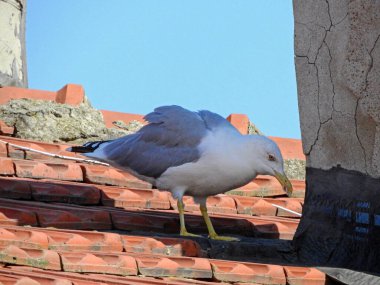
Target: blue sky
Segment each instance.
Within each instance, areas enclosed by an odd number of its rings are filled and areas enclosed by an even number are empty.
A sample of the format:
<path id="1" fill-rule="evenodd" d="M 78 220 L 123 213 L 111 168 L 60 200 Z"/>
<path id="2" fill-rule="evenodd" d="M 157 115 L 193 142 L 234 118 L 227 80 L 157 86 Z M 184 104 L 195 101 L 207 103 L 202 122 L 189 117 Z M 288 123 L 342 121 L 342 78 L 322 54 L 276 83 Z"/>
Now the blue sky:
<path id="1" fill-rule="evenodd" d="M 274 0 L 257 1 L 251 0 L 202 0 L 111 0 L 107 1 L 93 0 L 67 0 L 63 1 L 29 0 L 27 10 L 27 52 L 29 87 L 34 89 L 57 90 L 67 83 L 75 83 L 83 85 L 94 107 L 121 112 L 146 114 L 159 105 L 176 104 L 194 110 L 208 109 L 224 116 L 234 113 L 245 113 L 266 135 L 300 138 L 294 62 L 292 1 Z"/>

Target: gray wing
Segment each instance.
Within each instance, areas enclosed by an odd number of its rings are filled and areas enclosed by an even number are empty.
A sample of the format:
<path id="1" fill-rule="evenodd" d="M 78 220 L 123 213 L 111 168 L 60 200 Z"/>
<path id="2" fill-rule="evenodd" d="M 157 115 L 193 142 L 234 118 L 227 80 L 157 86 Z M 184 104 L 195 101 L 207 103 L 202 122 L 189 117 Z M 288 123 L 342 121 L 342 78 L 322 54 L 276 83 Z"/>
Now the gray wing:
<path id="1" fill-rule="evenodd" d="M 148 177 L 157 178 L 170 167 L 177 166 L 198 160 L 200 155 L 197 147 L 207 131 L 207 126 L 201 115 L 178 106 L 164 106 L 155 109 L 154 112 L 148 114 L 143 118 L 149 122 L 149 124 L 140 129 L 137 133 L 117 139 L 107 144 L 103 151 L 107 158 L 106 160 L 112 164 L 123 168 L 130 169 L 140 175 Z"/>
<path id="2" fill-rule="evenodd" d="M 205 110 L 203 110 L 198 112 L 205 124 L 207 129 L 213 131 L 219 128 L 223 128 L 225 132 L 226 131 L 234 132 L 239 133 L 239 132 L 231 123 L 221 116 L 215 113 Z"/>

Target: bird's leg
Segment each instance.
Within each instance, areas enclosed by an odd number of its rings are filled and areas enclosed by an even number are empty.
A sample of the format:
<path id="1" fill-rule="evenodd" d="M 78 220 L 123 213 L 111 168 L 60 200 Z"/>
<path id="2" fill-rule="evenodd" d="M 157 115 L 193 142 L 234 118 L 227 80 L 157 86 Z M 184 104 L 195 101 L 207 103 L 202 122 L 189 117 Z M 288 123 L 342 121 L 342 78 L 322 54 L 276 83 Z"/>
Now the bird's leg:
<path id="1" fill-rule="evenodd" d="M 206 204 L 205 202 L 200 204 L 200 210 L 201 212 L 207 227 L 209 232 L 209 236 L 210 238 L 215 240 L 232 241 L 238 241 L 239 239 L 232 237 L 224 236 L 220 236 L 216 233 L 209 216 L 207 210 Z"/>
<path id="2" fill-rule="evenodd" d="M 190 236 L 199 237 L 199 235 L 192 234 L 188 232 L 185 225 L 184 214 L 184 205 L 182 199 L 182 197 L 180 197 L 179 199 L 178 197 L 177 204 L 179 213 L 180 221 L 180 235 L 183 236 Z"/>

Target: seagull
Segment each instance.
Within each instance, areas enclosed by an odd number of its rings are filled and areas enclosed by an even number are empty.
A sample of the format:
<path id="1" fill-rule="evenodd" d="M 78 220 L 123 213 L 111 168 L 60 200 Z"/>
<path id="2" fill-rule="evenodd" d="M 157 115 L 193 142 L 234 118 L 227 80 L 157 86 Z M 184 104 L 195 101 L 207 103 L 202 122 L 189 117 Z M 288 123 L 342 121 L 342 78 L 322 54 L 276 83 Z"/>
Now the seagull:
<path id="1" fill-rule="evenodd" d="M 197 236 L 188 232 L 185 225 L 183 195 L 192 196 L 199 205 L 211 239 L 229 241 L 238 240 L 232 237 L 219 236 L 213 226 L 207 211 L 206 202 L 207 197 L 225 192 L 242 186 L 253 180 L 258 174 L 275 176 L 289 196 L 292 192 L 292 185 L 284 172 L 283 159 L 279 148 L 275 142 L 263 135 L 243 135 L 223 117 L 215 113 L 205 110 L 193 112 L 179 106 L 160 106 L 143 118 L 148 123 L 134 134 L 130 134 L 114 140 L 91 142 L 68 149 L 70 151 L 79 152 L 88 157 L 108 163 L 117 168 L 124 170 L 141 179 L 150 183 L 158 189 L 170 191 L 172 195 L 177 201 L 180 223 L 180 236 Z"/>

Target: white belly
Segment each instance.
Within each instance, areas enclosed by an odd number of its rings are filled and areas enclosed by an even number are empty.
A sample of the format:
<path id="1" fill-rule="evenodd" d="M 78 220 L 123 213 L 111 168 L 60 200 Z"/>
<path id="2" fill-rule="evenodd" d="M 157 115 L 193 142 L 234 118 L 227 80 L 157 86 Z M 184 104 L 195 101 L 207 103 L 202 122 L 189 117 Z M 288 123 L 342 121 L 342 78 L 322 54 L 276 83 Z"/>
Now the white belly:
<path id="1" fill-rule="evenodd" d="M 174 190 L 180 188 L 188 195 L 195 196 L 207 196 L 219 194 L 246 184 L 252 180 L 256 175 L 251 166 L 244 158 L 246 154 L 243 148 L 243 141 L 239 141 L 241 135 L 227 134 L 210 133 L 202 142 L 199 147 L 201 153 L 201 157 L 197 162 L 184 164 L 180 166 L 168 168 L 157 181 L 157 187 L 163 189 Z"/>

